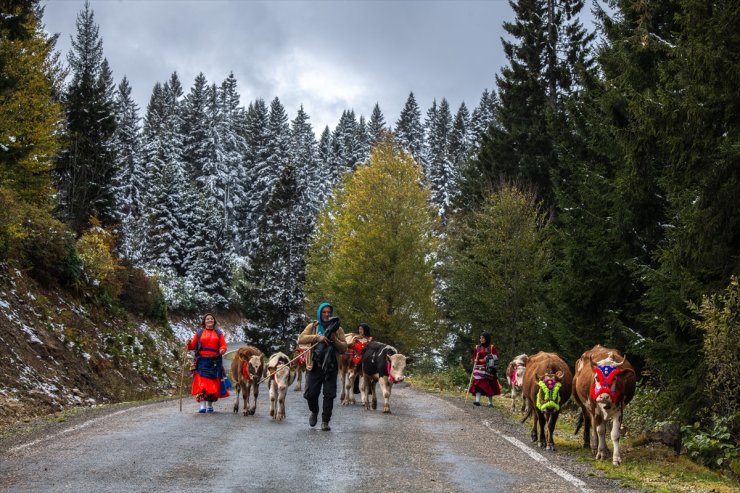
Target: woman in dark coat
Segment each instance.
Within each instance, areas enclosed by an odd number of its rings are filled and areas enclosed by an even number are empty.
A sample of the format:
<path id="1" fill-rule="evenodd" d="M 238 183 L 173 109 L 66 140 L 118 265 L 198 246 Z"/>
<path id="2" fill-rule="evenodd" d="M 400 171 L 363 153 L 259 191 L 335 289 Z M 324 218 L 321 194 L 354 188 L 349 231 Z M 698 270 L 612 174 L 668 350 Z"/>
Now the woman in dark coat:
<path id="1" fill-rule="evenodd" d="M 496 373 L 487 370 L 486 359 L 489 355 L 494 355 L 498 358 L 498 352 L 495 345 L 491 344 L 491 335 L 487 332 L 483 332 L 480 336 L 480 344 L 476 346 L 472 352 L 473 372 L 473 377 L 469 392 L 475 395 L 474 405 L 480 406 L 480 398 L 482 394 L 487 395 L 489 402 L 488 407 L 493 407 L 493 403 L 492 396 L 501 394 L 501 390 L 497 378 Z"/>

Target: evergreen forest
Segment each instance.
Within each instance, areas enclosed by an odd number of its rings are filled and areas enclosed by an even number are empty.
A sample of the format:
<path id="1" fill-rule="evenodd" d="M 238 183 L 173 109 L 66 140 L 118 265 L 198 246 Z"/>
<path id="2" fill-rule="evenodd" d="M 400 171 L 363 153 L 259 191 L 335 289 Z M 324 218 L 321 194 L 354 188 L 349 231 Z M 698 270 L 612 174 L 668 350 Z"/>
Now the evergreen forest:
<path id="1" fill-rule="evenodd" d="M 55 36 L 45 33 L 40 0 L 4 0 L 0 20 L 0 264 L 23 271 L 42 284 L 94 290 L 99 303 L 162 319 L 169 313 L 235 310 L 244 315 L 246 339 L 267 351 L 292 351 L 297 336 L 323 300 L 333 301 L 347 333 L 363 321 L 372 325 L 375 337 L 417 356 L 419 370 L 438 372 L 469 365 L 469 354 L 482 331 L 489 331 L 505 362 L 520 353 L 555 351 L 571 364 L 596 343 L 621 349 L 638 369 L 640 393 L 649 395 L 655 422 L 674 421 L 707 429 L 722 418 L 735 454 L 740 443 L 740 316 L 740 28 L 740 2 L 729 0 L 608 0 L 606 8 L 594 3 L 598 29 L 589 32 L 580 19 L 585 0 L 509 0 L 516 17 L 506 23 L 502 46 L 507 62 L 478 100 L 453 109 L 442 94 L 424 112 L 411 89 L 397 121 L 387 122 L 379 101 L 368 118 L 347 107 L 334 128 L 315 129 L 304 107 L 289 115 L 279 98 L 241 101 L 237 78 L 181 80 L 177 73 L 154 85 L 146 109 L 135 104 L 127 77 L 115 81 L 90 4 L 78 13 L 71 52 L 57 53 Z"/>

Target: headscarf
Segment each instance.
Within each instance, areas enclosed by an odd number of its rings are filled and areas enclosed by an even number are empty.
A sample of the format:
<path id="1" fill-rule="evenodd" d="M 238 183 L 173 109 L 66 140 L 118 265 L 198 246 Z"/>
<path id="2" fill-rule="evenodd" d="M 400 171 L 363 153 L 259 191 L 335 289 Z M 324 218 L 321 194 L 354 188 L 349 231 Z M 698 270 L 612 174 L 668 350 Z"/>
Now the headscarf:
<path id="1" fill-rule="evenodd" d="M 364 331 L 364 335 L 366 338 L 371 336 L 371 331 L 370 327 L 367 323 L 363 322 L 361 322 L 358 326 L 358 327 L 362 327 Z"/>
<path id="2" fill-rule="evenodd" d="M 482 345 L 485 347 L 490 347 L 491 345 L 491 334 L 487 332 L 482 332 L 481 335 L 484 339 L 485 343 Z"/>
<path id="3" fill-rule="evenodd" d="M 333 315 L 333 305 L 327 302 L 324 302 L 319 305 L 317 312 L 317 325 L 318 323 L 317 334 L 320 335 L 324 335 L 324 328 L 321 316 L 321 312 L 326 306 L 330 307 Z"/>

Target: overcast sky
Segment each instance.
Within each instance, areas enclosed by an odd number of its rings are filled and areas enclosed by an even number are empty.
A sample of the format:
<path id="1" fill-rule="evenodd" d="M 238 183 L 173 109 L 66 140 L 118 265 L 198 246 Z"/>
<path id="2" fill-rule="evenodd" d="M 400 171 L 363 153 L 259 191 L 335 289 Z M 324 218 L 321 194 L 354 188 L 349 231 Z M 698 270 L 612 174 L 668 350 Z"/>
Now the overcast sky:
<path id="1" fill-rule="evenodd" d="M 228 1 L 90 0 L 103 42 L 104 54 L 110 64 L 117 85 L 125 74 L 143 116 L 155 82 L 164 82 L 176 70 L 187 94 L 197 73 L 203 72 L 209 81 L 219 83 L 234 71 L 243 107 L 258 97 L 269 101 L 279 96 L 291 120 L 302 103 L 317 134 L 327 125 L 333 130 L 344 108 L 368 118 L 377 101 L 389 125 L 394 125 L 410 91 L 414 93 L 424 115 L 434 99 L 447 98 L 455 113 L 463 100 L 471 111 L 478 104 L 482 90 L 494 88 L 494 76 L 506 62 L 501 47 L 502 21 L 514 19 L 512 11 L 506 0 L 470 1 L 466 0 L 328 1 Z M 57 46 L 66 60 L 78 13 L 84 8 L 84 0 L 53 0 L 45 2 L 44 21 L 48 32 L 61 34 Z"/>

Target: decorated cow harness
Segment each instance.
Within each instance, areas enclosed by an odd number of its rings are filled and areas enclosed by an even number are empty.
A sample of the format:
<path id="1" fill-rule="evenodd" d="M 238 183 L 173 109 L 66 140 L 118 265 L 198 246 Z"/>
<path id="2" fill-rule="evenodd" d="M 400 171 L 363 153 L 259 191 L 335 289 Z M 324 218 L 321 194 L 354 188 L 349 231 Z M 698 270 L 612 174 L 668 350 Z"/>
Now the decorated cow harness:
<path id="1" fill-rule="evenodd" d="M 561 383 L 554 378 L 544 378 L 538 382 L 540 390 L 537 394 L 537 399 L 536 406 L 538 410 L 542 412 L 553 411 L 559 411 L 560 407 L 560 396 L 559 391 L 562 385 Z"/>
<path id="2" fill-rule="evenodd" d="M 621 386 L 619 383 L 612 391 L 612 386 L 616 377 L 622 372 L 621 368 L 609 365 L 596 365 L 593 370 L 594 375 L 597 377 L 591 386 L 590 394 L 593 401 L 597 401 L 597 399 L 600 395 L 605 394 L 609 395 L 613 403 L 616 404 L 620 398 L 621 392 Z"/>

